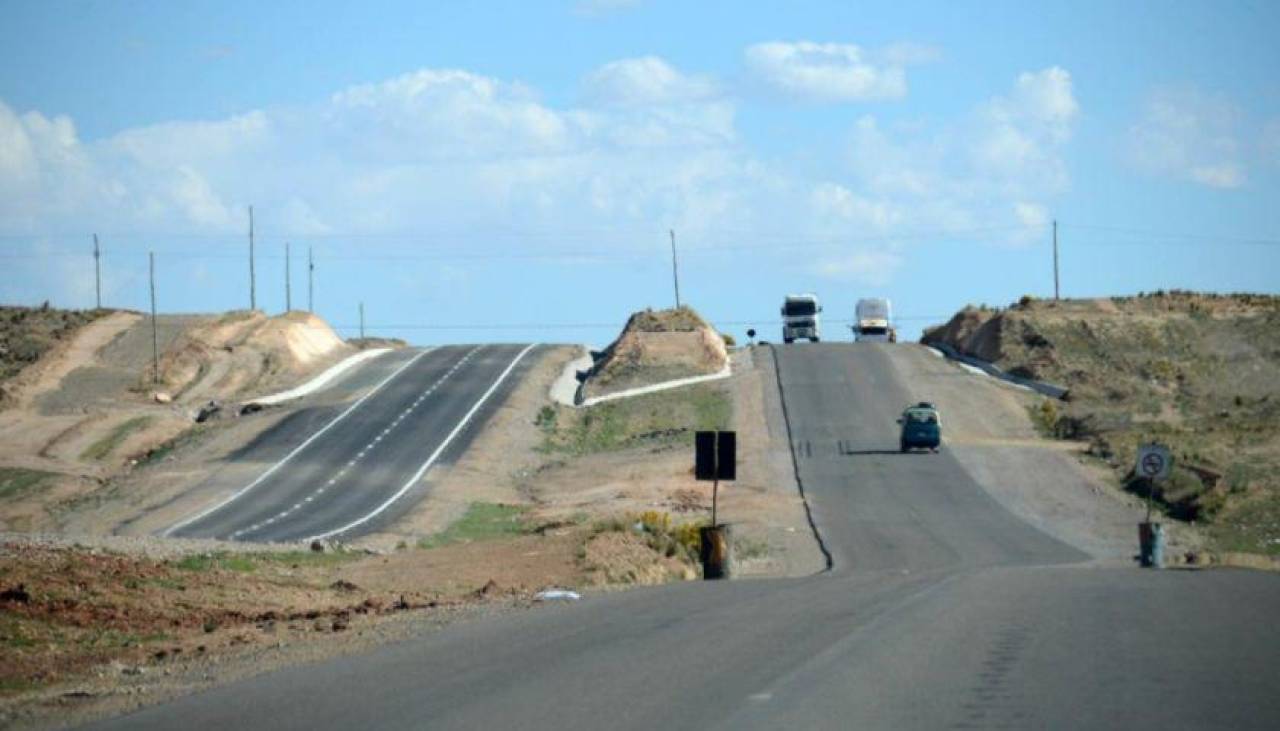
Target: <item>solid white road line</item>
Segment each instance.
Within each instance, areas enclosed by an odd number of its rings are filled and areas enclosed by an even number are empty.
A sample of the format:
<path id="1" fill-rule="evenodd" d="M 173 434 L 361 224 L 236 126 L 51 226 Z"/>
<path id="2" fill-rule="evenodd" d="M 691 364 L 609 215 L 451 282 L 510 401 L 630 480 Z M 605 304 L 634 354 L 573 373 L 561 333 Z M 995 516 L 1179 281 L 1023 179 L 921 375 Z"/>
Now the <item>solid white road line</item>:
<path id="1" fill-rule="evenodd" d="M 216 504 L 167 528 L 161 535 L 167 537 L 174 532 L 203 518 L 244 495 L 274 473 L 309 445 L 351 413 L 401 373 L 434 348 L 425 348 L 415 356 L 388 376 L 331 421 L 290 452 L 281 460 L 261 474 L 252 482 Z"/>
<path id="2" fill-rule="evenodd" d="M 359 460 L 383 438 L 379 436 L 358 453 L 355 460 L 339 470 L 335 477 L 329 481 L 327 486 L 318 488 L 310 496 L 314 496 L 322 494 L 340 478 L 344 476 L 353 465 Z M 253 532 L 256 528 L 250 527 L 234 531 L 229 537 L 234 540 L 238 540 L 247 533 Z M 434 390 L 440 384 L 452 376 L 454 371 L 452 369 L 436 381 L 430 389 Z M 301 507 L 301 502 L 292 508 L 281 513 L 278 518 L 283 519 Z M 460 362 L 464 362 L 470 359 L 482 346 L 476 346 L 464 356 Z M 384 435 L 390 432 L 389 427 L 383 431 Z"/>
<path id="3" fill-rule="evenodd" d="M 303 539 L 303 542 L 325 539 L 346 532 L 367 522 L 383 512 L 398 500 L 421 479 L 455 438 L 465 427 L 487 400 L 497 389 L 516 366 L 537 344 L 531 344 L 523 349 L 511 362 L 462 418 L 431 455 L 399 490 L 367 515 L 339 528 Z"/>

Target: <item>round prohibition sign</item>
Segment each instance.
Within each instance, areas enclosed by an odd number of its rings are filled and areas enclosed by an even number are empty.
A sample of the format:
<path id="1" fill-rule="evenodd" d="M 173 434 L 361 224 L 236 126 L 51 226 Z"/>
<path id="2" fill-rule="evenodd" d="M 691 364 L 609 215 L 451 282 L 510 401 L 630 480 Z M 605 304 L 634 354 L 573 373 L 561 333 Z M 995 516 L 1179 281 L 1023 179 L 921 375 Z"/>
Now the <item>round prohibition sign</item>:
<path id="1" fill-rule="evenodd" d="M 1164 460 L 1159 454 L 1151 453 L 1144 456 L 1142 462 L 1142 470 L 1145 476 L 1152 477 L 1161 473 L 1164 466 Z"/>

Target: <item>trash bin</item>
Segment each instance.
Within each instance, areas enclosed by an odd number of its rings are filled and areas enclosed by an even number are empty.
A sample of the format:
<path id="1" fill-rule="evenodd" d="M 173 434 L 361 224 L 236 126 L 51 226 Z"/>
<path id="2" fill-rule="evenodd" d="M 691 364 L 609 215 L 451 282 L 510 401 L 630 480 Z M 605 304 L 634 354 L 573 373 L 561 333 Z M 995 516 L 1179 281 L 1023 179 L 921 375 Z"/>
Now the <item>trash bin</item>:
<path id="1" fill-rule="evenodd" d="M 710 526 L 704 526 L 699 529 L 700 539 L 700 556 L 703 569 L 703 579 L 709 580 L 730 578 L 731 572 L 732 555 L 729 526 L 725 524 Z"/>
<path id="2" fill-rule="evenodd" d="M 1156 568 L 1163 568 L 1164 558 L 1164 536 L 1162 523 L 1144 522 L 1139 524 L 1140 554 L 1140 562 L 1143 567 Z"/>

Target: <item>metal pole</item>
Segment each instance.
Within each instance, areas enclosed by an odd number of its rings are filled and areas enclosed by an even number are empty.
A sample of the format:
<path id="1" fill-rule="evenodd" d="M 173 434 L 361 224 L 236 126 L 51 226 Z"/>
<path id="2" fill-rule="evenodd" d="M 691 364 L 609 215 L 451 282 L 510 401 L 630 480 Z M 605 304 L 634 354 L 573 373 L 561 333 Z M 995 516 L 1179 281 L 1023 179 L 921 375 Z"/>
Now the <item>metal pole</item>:
<path id="1" fill-rule="evenodd" d="M 315 267 L 314 266 L 312 253 L 312 249 L 309 245 L 308 250 L 308 312 L 313 314 L 313 275 Z"/>
<path id="2" fill-rule="evenodd" d="M 1152 506 L 1153 496 L 1154 480 L 1151 477 L 1145 478 L 1147 490 L 1146 520 L 1147 524 L 1151 522 Z"/>
<path id="3" fill-rule="evenodd" d="M 286 313 L 291 312 L 291 294 L 290 271 L 290 245 L 286 241 L 285 246 L 286 263 L 285 272 Z"/>
<path id="4" fill-rule="evenodd" d="M 670 232 L 672 255 L 673 278 L 675 294 L 676 308 L 679 309 L 681 305 L 680 300 L 678 277 L 677 255 L 674 230 L 672 229 Z"/>
<path id="5" fill-rule="evenodd" d="M 256 293 L 254 263 L 254 236 L 253 207 L 249 205 L 249 263 L 250 285 L 250 310 L 256 310 Z"/>
<path id="6" fill-rule="evenodd" d="M 93 234 L 94 246 L 95 274 L 95 309 L 101 309 L 100 265 L 100 251 L 97 233 Z"/>
<path id="7" fill-rule="evenodd" d="M 714 526 L 718 525 L 717 519 L 718 497 L 718 478 L 713 481 L 713 499 L 712 520 L 711 525 Z"/>
<path id="8" fill-rule="evenodd" d="M 1059 271 L 1057 223 L 1056 218 L 1053 222 L 1053 253 L 1054 275 L 1054 298 L 1056 302 L 1059 298 Z"/>
<path id="9" fill-rule="evenodd" d="M 160 383 L 158 364 L 158 338 L 156 308 L 155 269 L 154 252 L 149 252 L 151 317 L 153 348 L 153 383 Z"/>
<path id="10" fill-rule="evenodd" d="M 359 326 L 360 338 L 364 339 L 365 335 L 364 312 L 364 307 L 363 302 L 359 302 Z"/>

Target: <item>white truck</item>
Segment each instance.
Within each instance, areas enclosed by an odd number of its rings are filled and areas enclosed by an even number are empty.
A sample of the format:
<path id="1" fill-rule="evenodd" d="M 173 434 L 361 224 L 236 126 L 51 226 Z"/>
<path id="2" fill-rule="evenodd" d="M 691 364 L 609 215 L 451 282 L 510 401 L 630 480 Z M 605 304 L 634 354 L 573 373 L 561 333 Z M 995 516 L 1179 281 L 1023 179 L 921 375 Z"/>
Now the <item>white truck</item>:
<path id="1" fill-rule="evenodd" d="M 891 342 L 896 341 L 896 334 L 891 324 L 891 304 L 888 299 L 878 298 L 865 298 L 858 301 L 856 305 L 855 323 L 853 328 L 856 341 Z"/>
<path id="2" fill-rule="evenodd" d="M 820 336 L 819 313 L 823 310 L 815 294 L 792 294 L 785 297 L 781 312 L 783 320 L 783 330 L 782 335 L 784 343 L 792 343 L 795 339 L 806 338 L 813 342 L 819 342 Z"/>

